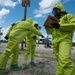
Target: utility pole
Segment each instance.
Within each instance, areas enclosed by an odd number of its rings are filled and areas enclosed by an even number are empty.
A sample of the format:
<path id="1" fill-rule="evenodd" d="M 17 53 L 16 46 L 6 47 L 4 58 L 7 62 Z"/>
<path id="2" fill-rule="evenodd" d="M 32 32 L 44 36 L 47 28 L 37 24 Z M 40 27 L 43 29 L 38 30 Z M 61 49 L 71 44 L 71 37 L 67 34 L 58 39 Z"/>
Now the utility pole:
<path id="1" fill-rule="evenodd" d="M 26 20 L 27 8 L 28 7 L 30 7 L 30 0 L 22 0 L 22 5 L 24 8 L 24 20 Z M 24 49 L 23 46 L 24 39 L 21 43 L 21 47 L 22 51 Z M 25 48 L 26 46 L 26 37 L 25 39 Z"/>

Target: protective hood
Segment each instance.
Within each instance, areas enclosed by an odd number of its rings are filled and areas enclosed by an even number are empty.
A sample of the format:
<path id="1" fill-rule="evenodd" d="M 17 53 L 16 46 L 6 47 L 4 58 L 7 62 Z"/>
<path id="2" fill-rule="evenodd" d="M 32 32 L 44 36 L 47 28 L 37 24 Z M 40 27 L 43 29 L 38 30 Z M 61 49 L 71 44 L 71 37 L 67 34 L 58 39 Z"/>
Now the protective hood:
<path id="1" fill-rule="evenodd" d="M 32 24 L 32 18 L 29 18 L 25 20 L 31 24 Z"/>
<path id="2" fill-rule="evenodd" d="M 33 21 L 33 25 L 34 25 L 39 23 L 37 21 Z"/>
<path id="3" fill-rule="evenodd" d="M 62 11 L 60 12 L 66 12 L 65 8 L 64 7 L 61 2 L 58 2 L 58 4 L 57 2 L 53 8 L 58 8 Z"/>

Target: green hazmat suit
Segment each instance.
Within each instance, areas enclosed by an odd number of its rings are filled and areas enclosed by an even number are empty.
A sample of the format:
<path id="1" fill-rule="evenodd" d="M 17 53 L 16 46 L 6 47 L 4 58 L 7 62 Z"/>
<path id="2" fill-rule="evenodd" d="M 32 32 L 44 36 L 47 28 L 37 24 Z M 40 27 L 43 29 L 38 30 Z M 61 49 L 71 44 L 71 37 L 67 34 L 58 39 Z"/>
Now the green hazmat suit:
<path id="1" fill-rule="evenodd" d="M 56 73 L 56 75 L 75 75 L 75 72 L 74 65 L 71 58 L 71 53 L 72 41 L 73 33 L 75 29 L 75 16 L 71 14 L 67 14 L 65 15 L 61 14 L 60 23 L 59 21 L 60 27 L 59 29 L 54 29 L 56 28 L 52 29 L 46 27 L 46 30 L 48 34 L 52 34 L 52 39 L 53 49 L 57 58 Z M 63 5 L 61 4 L 63 3 L 58 2 L 54 7 L 54 8 L 58 8 L 61 9 L 62 12 L 66 12 Z"/>
<path id="2" fill-rule="evenodd" d="M 11 65 L 18 65 L 18 57 L 19 49 L 19 45 L 16 45 L 13 49 L 13 51 L 11 61 Z M 12 30 L 14 27 L 15 26 L 10 26 L 8 30 L 6 35 L 8 38 L 9 40 L 9 35 Z M 18 22 L 13 25 L 16 25 L 18 23 L 20 22 Z"/>
<path id="3" fill-rule="evenodd" d="M 34 57 L 36 46 L 36 40 L 38 39 L 36 34 L 35 34 L 30 31 L 29 32 L 26 38 L 26 42 L 27 50 L 25 52 L 24 56 L 24 60 L 27 61 L 29 55 L 30 55 L 31 61 L 35 62 L 34 61 Z M 35 24 L 38 24 L 37 20 L 36 22 L 35 20 L 33 23 L 33 27 Z M 36 38 L 34 39 L 31 37 L 36 36 Z"/>
<path id="4" fill-rule="evenodd" d="M 29 31 L 30 31 L 37 35 L 41 36 L 42 35 L 32 24 L 32 18 L 29 18 L 25 21 L 21 21 L 16 25 L 14 27 L 10 33 L 9 36 L 8 43 L 4 52 L 1 54 L 0 59 L 0 69 L 5 69 L 6 67 L 7 62 L 10 55 L 12 54 L 15 47 L 17 45 L 26 37 Z"/>

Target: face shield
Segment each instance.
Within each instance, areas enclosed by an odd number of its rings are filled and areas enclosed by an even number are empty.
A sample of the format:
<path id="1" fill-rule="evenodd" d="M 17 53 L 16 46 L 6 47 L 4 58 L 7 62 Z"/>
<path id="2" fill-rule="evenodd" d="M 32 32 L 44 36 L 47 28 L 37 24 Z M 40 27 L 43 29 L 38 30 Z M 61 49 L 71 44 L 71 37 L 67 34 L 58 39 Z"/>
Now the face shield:
<path id="1" fill-rule="evenodd" d="M 58 8 L 54 8 L 52 11 L 52 13 L 55 15 L 53 16 L 59 19 L 61 16 L 61 10 Z"/>
<path id="2" fill-rule="evenodd" d="M 40 26 L 37 24 L 35 24 L 34 27 L 39 30 L 41 30 L 41 26 Z"/>
<path id="3" fill-rule="evenodd" d="M 37 30 L 38 28 L 38 24 L 35 24 L 34 26 Z"/>
<path id="4" fill-rule="evenodd" d="M 57 14 L 61 13 L 61 10 L 58 8 L 54 8 L 52 12 L 54 15 Z"/>

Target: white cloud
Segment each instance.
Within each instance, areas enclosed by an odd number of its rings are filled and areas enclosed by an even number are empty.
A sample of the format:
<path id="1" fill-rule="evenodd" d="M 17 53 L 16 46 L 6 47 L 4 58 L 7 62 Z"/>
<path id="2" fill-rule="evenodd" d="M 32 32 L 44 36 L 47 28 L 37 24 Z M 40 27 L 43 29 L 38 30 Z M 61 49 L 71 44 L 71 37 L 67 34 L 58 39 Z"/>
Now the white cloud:
<path id="1" fill-rule="evenodd" d="M 4 8 L 3 7 L 1 11 L 0 9 L 0 24 L 3 23 L 3 20 L 6 16 L 7 15 L 10 13 L 10 10 Z"/>
<path id="2" fill-rule="evenodd" d="M 39 6 L 42 8 L 47 8 L 51 6 L 53 5 L 51 4 L 54 4 L 53 0 L 41 0 L 43 1 L 39 2 Z"/>
<path id="3" fill-rule="evenodd" d="M 18 1 L 20 4 L 22 0 L 18 0 Z"/>
<path id="4" fill-rule="evenodd" d="M 34 16 L 37 18 L 38 17 L 42 17 L 42 14 L 38 14 Z"/>
<path id="5" fill-rule="evenodd" d="M 5 28 L 2 28 L 1 31 L 3 34 L 1 37 L 1 40 L 4 40 L 4 38 L 9 28 L 9 27 Z"/>
<path id="6" fill-rule="evenodd" d="M 34 10 L 34 14 L 37 14 L 35 16 L 36 18 L 41 17 L 44 15 L 45 15 L 51 12 L 53 7 L 55 4 L 56 3 L 60 1 L 62 1 L 62 0 L 42 0 L 37 4 L 39 4 L 39 8 Z M 70 0 L 63 0 L 63 2 L 64 3 L 68 3 L 66 2 L 72 1 Z M 42 16 L 37 16 L 40 14 Z M 72 0 L 73 1 L 75 0 Z"/>
<path id="7" fill-rule="evenodd" d="M 5 7 L 10 7 L 14 8 L 18 3 L 18 1 L 13 2 L 13 0 L 0 0 L 0 6 Z M 10 10 L 8 9 L 2 8 L 2 10 L 0 10 L 0 23 L 1 25 L 4 21 L 4 17 L 5 19 L 7 14 L 8 15 L 10 12 Z"/>
<path id="8" fill-rule="evenodd" d="M 50 13 L 51 12 L 53 7 L 55 3 L 59 2 L 61 0 L 55 0 L 57 1 L 53 0 L 41 0 L 41 2 L 39 2 L 39 8 L 34 10 L 34 14 L 36 14 L 35 17 L 41 17 L 46 14 Z M 41 16 L 37 16 L 40 14 Z"/>
<path id="9" fill-rule="evenodd" d="M 18 2 L 14 2 L 11 0 L 0 0 L 0 6 L 12 7 L 15 7 L 17 3 Z"/>

